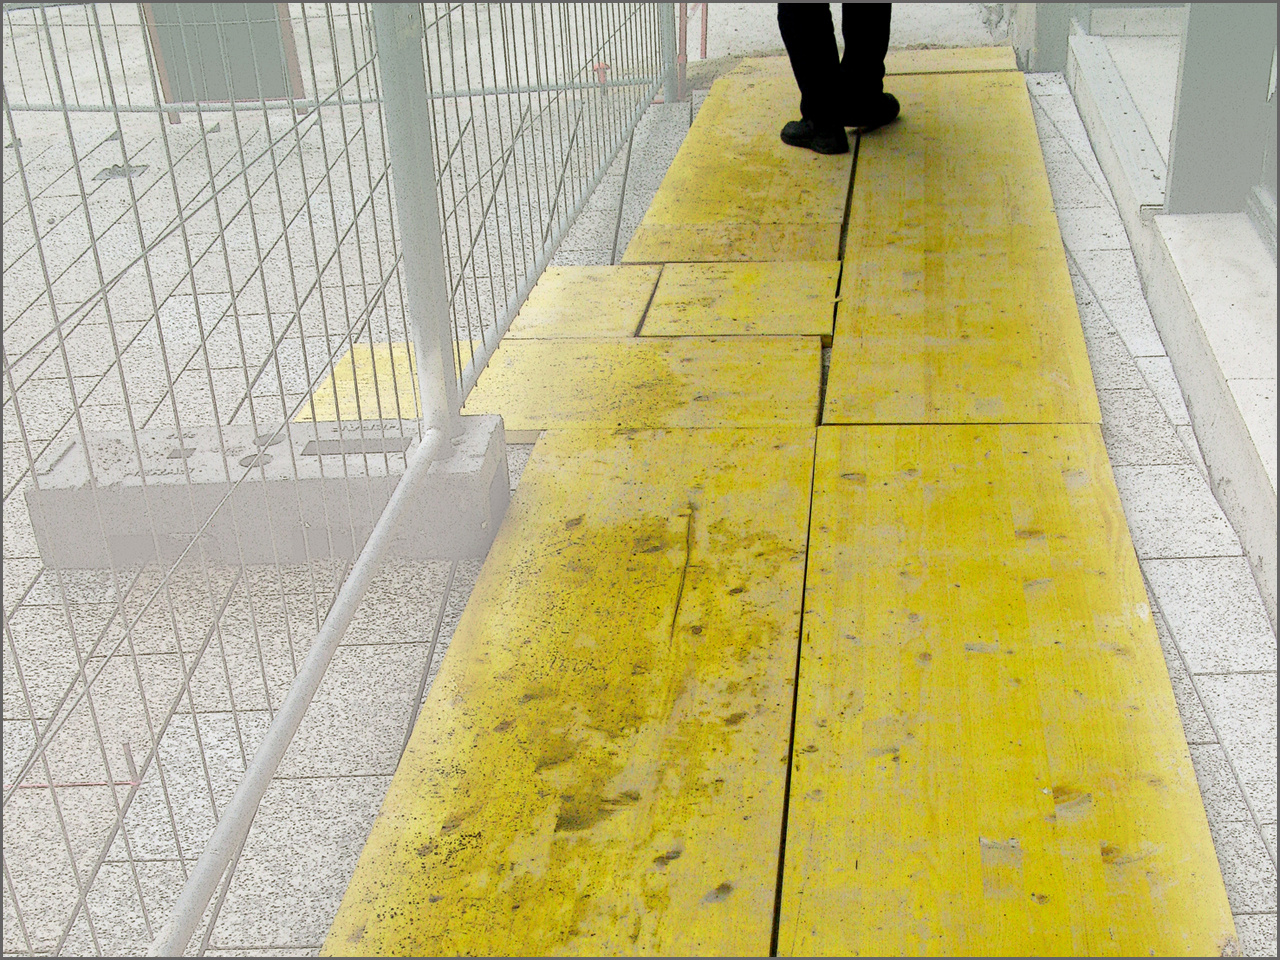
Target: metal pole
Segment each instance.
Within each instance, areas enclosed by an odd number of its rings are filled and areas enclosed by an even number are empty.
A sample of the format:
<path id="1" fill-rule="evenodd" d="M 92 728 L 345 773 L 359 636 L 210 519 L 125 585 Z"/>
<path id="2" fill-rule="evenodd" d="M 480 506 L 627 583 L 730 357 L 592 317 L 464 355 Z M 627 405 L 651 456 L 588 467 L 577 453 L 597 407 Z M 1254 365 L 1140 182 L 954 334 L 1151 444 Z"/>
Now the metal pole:
<path id="1" fill-rule="evenodd" d="M 686 91 L 687 38 L 688 3 L 679 3 L 679 19 L 677 61 L 678 72 L 677 91 L 678 98 L 683 101 Z"/>
<path id="2" fill-rule="evenodd" d="M 664 90 L 664 101 L 668 103 L 676 102 L 679 96 L 678 83 L 676 72 L 676 15 L 674 2 L 659 4 L 662 50 L 662 70 L 665 81 Z"/>
<path id="3" fill-rule="evenodd" d="M 182 956 L 233 856 L 240 850 L 261 801 L 325 673 L 327 666 L 380 564 L 386 544 L 395 533 L 402 511 L 411 501 L 441 447 L 449 448 L 441 431 L 427 430 L 409 457 L 406 470 L 340 590 L 324 622 L 237 789 L 182 890 L 167 923 L 149 949 L 148 956 Z"/>
<path id="4" fill-rule="evenodd" d="M 375 45 L 389 145 L 396 210 L 401 232 L 408 313 L 413 333 L 423 428 L 440 427 L 450 438 L 461 435 L 460 394 L 454 366 L 450 311 L 431 132 L 432 124 L 422 52 L 424 29 L 420 4 L 381 3 L 372 5 Z"/>

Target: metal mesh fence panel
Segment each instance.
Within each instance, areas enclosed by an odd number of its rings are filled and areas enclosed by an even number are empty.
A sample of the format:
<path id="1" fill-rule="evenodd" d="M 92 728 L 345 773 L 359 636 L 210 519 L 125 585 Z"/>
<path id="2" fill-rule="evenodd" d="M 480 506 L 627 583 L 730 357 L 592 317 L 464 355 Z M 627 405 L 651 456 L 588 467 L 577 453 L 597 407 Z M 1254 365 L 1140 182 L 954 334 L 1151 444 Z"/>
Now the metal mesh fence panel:
<path id="1" fill-rule="evenodd" d="M 399 225 L 370 8 L 354 4 L 5 4 L 3 19 L 3 671 L 4 953 L 140 953 L 152 942 L 254 755 L 423 432 L 404 261 Z M 395 173 L 431 177 L 437 183 L 453 350 L 452 375 L 464 397 L 558 242 L 660 85 L 658 10 L 645 4 L 425 4 L 423 45 L 435 169 Z M 405 567 L 408 584 L 455 572 L 424 563 Z M 193 949 L 208 947 L 222 901 L 214 899 Z"/>

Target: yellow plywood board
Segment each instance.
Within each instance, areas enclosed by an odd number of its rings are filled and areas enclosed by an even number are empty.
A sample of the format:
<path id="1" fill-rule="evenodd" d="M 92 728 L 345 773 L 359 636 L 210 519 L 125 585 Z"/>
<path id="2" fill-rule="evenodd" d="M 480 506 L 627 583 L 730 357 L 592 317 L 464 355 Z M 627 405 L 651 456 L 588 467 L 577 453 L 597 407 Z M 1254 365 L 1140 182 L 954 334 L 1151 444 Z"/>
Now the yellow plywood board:
<path id="1" fill-rule="evenodd" d="M 709 335 L 811 335 L 831 338 L 834 306 L 841 265 L 838 261 L 826 262 L 736 263 L 679 263 L 666 266 L 640 331 L 643 336 Z"/>
<path id="2" fill-rule="evenodd" d="M 779 132 L 785 123 L 798 117 L 799 94 L 793 78 L 754 60 L 747 60 L 730 73 L 716 80 L 649 208 L 643 224 L 744 223 L 839 224 L 843 218 L 853 154 L 828 156 L 788 146 L 780 141 Z"/>
<path id="3" fill-rule="evenodd" d="M 765 955 L 770 947 L 801 604 L 814 431 L 810 429 L 548 433 L 538 444 L 515 493 L 388 792 L 322 952 L 328 955 Z"/>
<path id="4" fill-rule="evenodd" d="M 906 245 L 890 245 L 875 251 L 862 250 L 846 262 L 823 412 L 823 423 L 1100 422 L 1100 413 L 1069 274 L 1060 248 L 1025 248 L 1012 253 L 928 252 Z"/>
<path id="5" fill-rule="evenodd" d="M 311 403 L 305 404 L 294 418 L 295 422 L 349 422 L 384 419 L 417 419 L 419 415 L 415 358 L 411 343 L 355 343 L 334 365 L 332 371 L 313 392 Z"/>
<path id="6" fill-rule="evenodd" d="M 504 340 L 466 402 L 464 414 L 501 414 L 508 433 L 565 427 L 632 428 L 797 425 L 816 424 L 820 380 L 820 340 L 816 337 L 688 337 L 578 340 Z"/>
<path id="7" fill-rule="evenodd" d="M 777 955 L 1205 955 L 1217 955 L 1234 940 L 1233 923 L 1164 660 L 1099 430 L 1089 425 L 1008 425 L 975 427 L 821 427 L 819 435 Z"/>
<path id="8" fill-rule="evenodd" d="M 904 241 L 926 249 L 1012 250 L 1022 246 L 1061 243 L 1029 97 L 1021 73 L 995 73 L 914 75 L 895 78 L 892 86 L 903 107 L 898 121 L 861 137 L 846 243 L 846 255 Z"/>
<path id="9" fill-rule="evenodd" d="M 386 419 L 418 419 L 420 414 L 417 397 L 416 360 L 413 345 L 405 342 L 354 343 L 334 364 L 333 369 L 312 394 L 311 402 L 304 404 L 294 418 L 294 422 L 352 422 Z M 481 346 L 481 340 L 455 342 L 463 366 L 470 362 L 474 350 Z"/>
<path id="10" fill-rule="evenodd" d="M 627 250 L 624 262 L 780 259 L 792 260 L 833 259 L 838 255 L 836 248 L 847 199 L 852 153 L 828 157 L 782 144 L 778 134 L 786 121 L 798 118 L 799 95 L 793 78 L 768 60 L 747 60 L 715 82 Z"/>
<path id="11" fill-rule="evenodd" d="M 630 337 L 636 334 L 662 268 L 657 265 L 634 265 L 630 266 L 586 266 L 548 267 L 539 279 L 505 335 L 517 339 L 609 336 Z"/>
<path id="12" fill-rule="evenodd" d="M 1019 71 L 1012 46 L 970 47 L 926 50 L 890 50 L 886 56 L 885 63 L 886 75 L 890 76 L 902 74 Z M 893 90 L 892 81 L 888 81 L 887 89 Z"/>
<path id="13" fill-rule="evenodd" d="M 680 226 L 641 223 L 624 252 L 623 263 L 717 262 L 732 261 L 824 261 L 839 257 L 840 223 L 799 224 L 789 223 L 730 223 L 724 222 Z"/>

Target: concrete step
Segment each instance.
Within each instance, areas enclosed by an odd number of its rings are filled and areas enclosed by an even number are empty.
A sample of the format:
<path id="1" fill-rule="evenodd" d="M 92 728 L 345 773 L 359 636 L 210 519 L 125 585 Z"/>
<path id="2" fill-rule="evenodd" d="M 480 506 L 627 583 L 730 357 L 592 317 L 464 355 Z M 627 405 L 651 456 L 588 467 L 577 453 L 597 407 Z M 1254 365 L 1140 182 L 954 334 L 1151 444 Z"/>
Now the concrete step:
<path id="1" fill-rule="evenodd" d="M 1175 373 L 1216 496 L 1243 545 L 1274 631 L 1277 625 L 1276 399 L 1277 297 L 1274 257 L 1247 214 L 1163 215 L 1166 163 L 1103 38 L 1078 34 L 1070 38 L 1066 76 L 1131 245 L 1148 306 Z M 1145 90 L 1147 115 L 1171 115 L 1172 105 L 1154 102 L 1161 96 L 1173 101 L 1176 84 L 1159 91 Z"/>

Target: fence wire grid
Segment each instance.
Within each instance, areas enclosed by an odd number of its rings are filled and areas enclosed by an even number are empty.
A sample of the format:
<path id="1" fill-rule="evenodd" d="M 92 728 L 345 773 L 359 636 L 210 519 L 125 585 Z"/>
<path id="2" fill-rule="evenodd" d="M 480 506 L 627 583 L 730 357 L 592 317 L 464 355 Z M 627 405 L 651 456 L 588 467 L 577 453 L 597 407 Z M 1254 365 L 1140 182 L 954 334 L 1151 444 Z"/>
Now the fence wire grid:
<path id="1" fill-rule="evenodd" d="M 153 941 L 274 716 L 422 431 L 404 261 L 415 255 L 400 238 L 371 10 L 364 4 L 10 4 L 3 11 L 3 673 L 3 952 L 137 955 Z M 423 46 L 436 169 L 394 173 L 432 178 L 437 186 L 453 347 L 452 375 L 463 398 L 556 246 L 662 83 L 663 59 L 659 5 L 615 4 L 422 4 Z M 416 651 L 417 699 L 403 706 L 392 735 L 397 753 L 437 659 L 436 644 L 459 563 L 398 559 L 364 598 L 370 657 L 403 642 Z M 219 931 L 234 910 L 229 874 L 189 950 L 229 948 Z M 355 432 L 362 445 L 323 456 L 324 442 Z"/>

